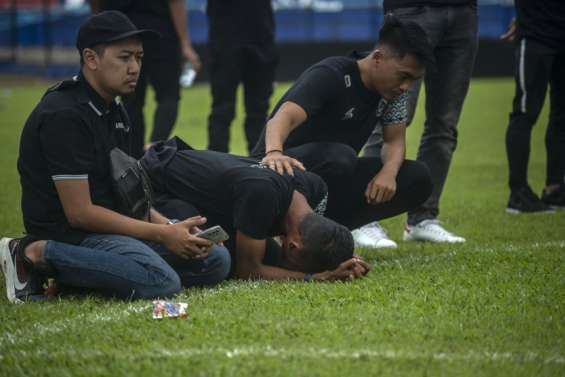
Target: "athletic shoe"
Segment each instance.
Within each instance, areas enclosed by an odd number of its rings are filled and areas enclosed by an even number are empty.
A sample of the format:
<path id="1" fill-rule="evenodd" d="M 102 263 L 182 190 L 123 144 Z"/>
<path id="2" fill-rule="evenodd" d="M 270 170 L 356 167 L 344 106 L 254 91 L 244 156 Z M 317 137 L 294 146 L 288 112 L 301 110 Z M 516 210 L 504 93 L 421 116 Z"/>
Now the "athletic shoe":
<path id="1" fill-rule="evenodd" d="M 541 201 L 546 205 L 552 209 L 565 209 L 565 189 L 561 188 L 561 189 L 554 191 L 548 194 L 543 190 L 541 197 Z"/>
<path id="2" fill-rule="evenodd" d="M 551 208 L 539 199 L 539 198 L 532 190 L 529 186 L 526 186 L 521 188 L 512 190 L 510 196 L 506 210 L 506 212 L 513 214 L 526 213 L 550 213 L 555 211 Z"/>
<path id="3" fill-rule="evenodd" d="M 384 229 L 376 222 L 372 222 L 352 231 L 352 233 L 356 247 L 381 248 L 396 248 L 397 244 L 392 240 L 388 237 Z"/>
<path id="4" fill-rule="evenodd" d="M 426 241 L 440 243 L 461 243 L 465 242 L 465 238 L 453 234 L 441 226 L 438 220 L 432 219 L 434 220 L 424 220 L 413 226 L 407 225 L 405 227 L 403 238 L 406 241 Z"/>
<path id="5" fill-rule="evenodd" d="M 20 251 L 20 247 L 24 247 L 35 240 L 30 237 L 25 237 L 20 239 L 4 238 L 0 239 L 0 262 L 2 271 L 5 277 L 5 281 L 7 296 L 8 300 L 12 303 L 18 304 L 36 295 L 41 295 L 42 291 L 42 284 L 41 279 L 26 268 L 25 263 L 22 257 L 23 251 Z"/>

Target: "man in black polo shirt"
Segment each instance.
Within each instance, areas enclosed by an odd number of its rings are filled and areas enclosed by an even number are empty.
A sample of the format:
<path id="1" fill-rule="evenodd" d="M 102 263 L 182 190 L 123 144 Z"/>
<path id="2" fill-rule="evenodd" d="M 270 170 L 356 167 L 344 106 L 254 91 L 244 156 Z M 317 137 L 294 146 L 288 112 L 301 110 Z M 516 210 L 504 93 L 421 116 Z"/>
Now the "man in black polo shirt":
<path id="1" fill-rule="evenodd" d="M 263 163 L 281 173 L 286 170 L 291 175 L 293 166 L 310 170 L 320 175 L 328 183 L 329 196 L 327 216 L 353 229 L 378 220 L 400 214 L 422 203 L 430 195 L 431 185 L 426 167 L 417 162 L 405 160 L 406 91 L 412 83 L 423 75 L 425 65 L 430 59 L 429 45 L 422 29 L 414 23 L 402 23 L 391 17 L 387 17 L 379 35 L 378 47 L 369 54 L 356 54 L 346 57 L 332 57 L 315 64 L 303 73 L 277 104 L 253 152 L 253 156 L 264 156 Z M 358 154 L 379 120 L 384 122 L 385 145 L 382 157 L 358 158 Z M 361 246 L 396 246 L 377 225 L 373 223 L 374 244 L 362 243 Z"/>
<path id="2" fill-rule="evenodd" d="M 169 208 L 157 207 L 170 216 L 172 202 L 177 212 L 184 203 L 176 204 L 171 197 L 194 205 L 195 211 L 206 216 L 211 224 L 219 224 L 230 234 L 229 249 L 233 251 L 236 277 L 243 278 L 325 280 L 349 279 L 364 276 L 370 267 L 358 257 L 353 257 L 353 239 L 348 229 L 320 215 L 325 209 L 327 197 L 326 185 L 321 178 L 310 172 L 296 171 L 294 175 L 281 175 L 260 164 L 256 160 L 208 150 L 194 150 L 175 137 L 166 143 L 160 143 L 148 150 L 141 162 L 148 174 L 156 191 L 168 195 Z M 282 234 L 282 251 L 278 253 L 267 253 L 268 238 Z"/>
<path id="3" fill-rule="evenodd" d="M 275 48 L 275 26 L 271 0 L 207 0 L 208 32 L 208 50 L 210 58 L 209 70 L 212 99 L 212 107 L 208 123 L 208 149 L 223 152 L 229 152 L 229 134 L 230 126 L 235 115 L 236 95 L 239 84 L 243 85 L 244 102 L 246 115 L 244 125 L 247 144 L 249 152 L 255 146 L 266 120 L 275 77 L 275 69 L 278 62 L 278 55 Z"/>
<path id="4" fill-rule="evenodd" d="M 109 11 L 90 17 L 80 28 L 77 39 L 77 48 L 81 55 L 81 74 L 71 80 L 65 81 L 49 89 L 27 120 L 22 133 L 18 166 L 22 188 L 22 208 L 25 227 L 28 235 L 20 239 L 2 238 L 0 246 L 0 260 L 5 279 L 8 299 L 14 304 L 40 292 L 41 275 L 54 276 L 61 285 L 99 290 L 122 298 L 147 298 L 172 295 L 180 290 L 181 285 L 210 284 L 224 279 L 229 272 L 230 258 L 226 249 L 194 236 L 206 219 L 194 218 L 175 224 L 167 225 L 168 220 L 151 209 L 150 222 L 131 218 L 117 213 L 118 205 L 112 193 L 112 182 L 110 177 L 109 152 L 114 146 L 129 152 L 131 147 L 130 124 L 125 112 L 115 97 L 133 92 L 138 78 L 143 52 L 140 36 L 150 36 L 151 30 L 138 30 L 121 12 Z"/>

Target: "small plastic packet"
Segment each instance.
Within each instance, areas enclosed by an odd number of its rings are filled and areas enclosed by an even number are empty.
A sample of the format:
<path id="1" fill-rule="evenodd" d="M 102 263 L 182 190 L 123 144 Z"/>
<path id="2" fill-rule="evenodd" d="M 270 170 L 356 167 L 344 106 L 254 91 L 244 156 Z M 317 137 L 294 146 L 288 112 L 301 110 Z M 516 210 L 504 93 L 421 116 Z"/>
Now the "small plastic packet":
<path id="1" fill-rule="evenodd" d="M 188 315 L 187 308 L 188 310 L 188 303 L 175 303 L 162 300 L 154 300 L 153 303 L 153 319 L 176 318 L 186 318 Z"/>

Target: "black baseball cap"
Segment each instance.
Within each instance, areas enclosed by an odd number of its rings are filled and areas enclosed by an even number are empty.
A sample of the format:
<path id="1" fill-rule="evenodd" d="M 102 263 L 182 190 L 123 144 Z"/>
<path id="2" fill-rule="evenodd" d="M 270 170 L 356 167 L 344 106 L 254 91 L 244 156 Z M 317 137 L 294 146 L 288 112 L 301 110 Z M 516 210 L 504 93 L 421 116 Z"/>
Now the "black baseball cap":
<path id="1" fill-rule="evenodd" d="M 158 37 L 161 35 L 157 32 L 149 29 L 138 29 L 130 20 L 126 15 L 121 12 L 113 10 L 109 10 L 98 13 L 91 16 L 81 25 L 77 37 L 76 46 L 80 53 L 86 48 L 90 48 L 98 44 L 107 43 L 124 39 L 138 35 L 142 37 Z"/>

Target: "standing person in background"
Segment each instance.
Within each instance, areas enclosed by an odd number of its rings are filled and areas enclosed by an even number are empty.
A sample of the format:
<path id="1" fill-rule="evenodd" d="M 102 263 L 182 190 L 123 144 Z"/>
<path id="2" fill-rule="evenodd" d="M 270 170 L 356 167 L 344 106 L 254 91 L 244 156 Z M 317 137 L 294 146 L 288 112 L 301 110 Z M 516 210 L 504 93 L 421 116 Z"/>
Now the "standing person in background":
<path id="1" fill-rule="evenodd" d="M 145 141 L 145 120 L 143 111 L 147 89 L 147 84 L 151 83 L 155 92 L 157 104 L 153 120 L 153 129 L 150 139 L 151 143 L 160 140 L 164 140 L 169 137 L 177 118 L 180 95 L 180 87 L 179 80 L 182 68 L 183 59 L 189 61 L 197 72 L 202 68 L 199 56 L 193 48 L 188 31 L 185 0 L 153 0 L 149 1 L 141 0 L 91 0 L 91 9 L 93 13 L 103 10 L 118 10 L 126 14 L 138 28 L 147 28 L 158 31 L 161 35 L 161 39 L 149 41 L 145 47 L 144 63 L 135 93 L 123 98 L 125 106 L 133 124 L 133 156 L 139 158 L 143 153 Z"/>
<path id="2" fill-rule="evenodd" d="M 529 1 L 516 0 L 517 20 L 513 20 L 509 30 L 502 38 L 511 41 L 516 41 L 516 65 L 515 74 L 516 90 L 513 102 L 513 107 L 506 135 L 506 147 L 509 166 L 509 185 L 511 190 L 507 211 L 511 213 L 530 213 L 551 211 L 551 207 L 565 208 L 565 30 L 565 3 L 561 0 Z M 547 168 L 546 183 L 541 200 L 528 185 L 527 174 L 532 129 L 542 109 L 546 94 L 548 83 L 550 87 L 550 116 L 545 138 L 547 154 Z"/>
<path id="3" fill-rule="evenodd" d="M 273 91 L 273 85 L 278 57 L 274 43 L 274 20 L 271 0 L 208 0 L 207 11 L 209 26 L 210 79 L 212 98 L 212 107 L 208 123 L 208 149 L 228 153 L 229 145 L 229 129 L 235 114 L 236 94 L 239 84 L 243 82 L 246 117 L 244 125 L 248 151 L 253 149 L 266 122 L 270 96 Z"/>
<path id="4" fill-rule="evenodd" d="M 384 0 L 383 5 L 385 13 L 390 12 L 400 19 L 413 21 L 424 29 L 432 46 L 436 64 L 435 69 L 428 71 L 425 76 L 426 104 L 426 119 L 417 157 L 418 161 L 425 163 L 429 168 L 434 188 L 429 199 L 416 209 L 409 211 L 403 240 L 458 243 L 465 242 L 464 238 L 447 231 L 438 221 L 440 197 L 446 180 L 453 154 L 457 144 L 457 125 L 468 89 L 477 50 L 477 7 L 476 0 Z M 381 129 L 378 125 L 365 146 L 364 155 L 369 157 L 379 156 L 382 144 Z M 413 117 L 421 84 L 421 79 L 410 88 L 408 102 L 408 124 Z"/>

